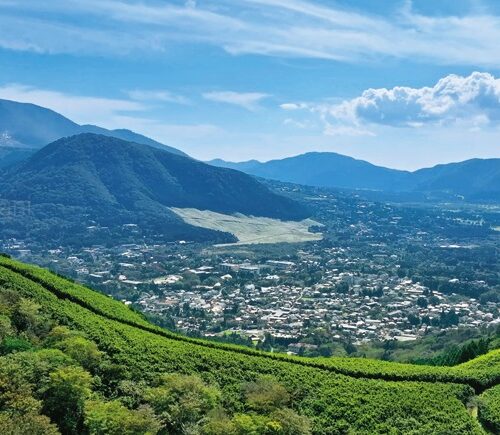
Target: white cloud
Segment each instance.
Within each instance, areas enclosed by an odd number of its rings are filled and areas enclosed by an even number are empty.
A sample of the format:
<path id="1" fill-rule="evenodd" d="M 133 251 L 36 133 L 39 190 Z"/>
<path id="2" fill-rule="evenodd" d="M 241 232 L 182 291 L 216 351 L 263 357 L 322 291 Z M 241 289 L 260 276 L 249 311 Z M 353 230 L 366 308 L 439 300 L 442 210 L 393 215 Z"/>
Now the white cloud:
<path id="1" fill-rule="evenodd" d="M 303 108 L 307 108 L 307 106 L 301 103 L 284 103 L 280 105 L 280 108 L 284 110 L 288 110 L 290 111 L 297 110 Z"/>
<path id="2" fill-rule="evenodd" d="M 0 47 L 15 50 L 28 50 L 47 53 L 91 53 L 115 55 L 125 55 L 132 52 L 165 52 L 175 43 L 203 43 L 220 47 L 233 54 L 257 54 L 269 56 L 308 57 L 354 62 L 364 62 L 383 59 L 388 57 L 431 61 L 441 64 L 451 64 L 500 67 L 498 48 L 500 37 L 500 17 L 480 10 L 461 16 L 427 16 L 415 13 L 409 5 L 383 16 L 343 9 L 336 5 L 323 2 L 295 0 L 206 0 L 202 3 L 187 0 L 184 5 L 146 0 L 135 2 L 128 0 L 52 0 L 46 3 L 35 0 L 25 0 L 21 2 L 0 2 L 0 28 Z"/>
<path id="3" fill-rule="evenodd" d="M 184 147 L 184 141 L 199 140 L 223 134 L 224 130 L 217 126 L 210 124 L 203 123 L 195 124 L 173 124 L 156 119 L 151 119 L 142 117 L 128 116 L 118 116 L 113 121 L 117 124 L 116 129 L 120 125 L 132 130 L 140 133 L 166 144 L 170 144 L 175 143 L 175 146 Z"/>
<path id="4" fill-rule="evenodd" d="M 160 119 L 146 117 L 149 107 L 142 102 L 123 99 L 116 99 L 68 94 L 52 90 L 41 89 L 21 84 L 8 84 L 0 88 L 0 98 L 39 105 L 53 110 L 80 124 L 93 124 L 110 129 L 127 128 L 153 138 L 168 145 L 175 141 L 175 146 L 183 147 L 183 141 L 198 140 L 217 135 L 221 135 L 225 132 L 219 127 L 209 124 L 173 124 Z"/>
<path id="5" fill-rule="evenodd" d="M 327 136 L 376 136 L 376 134 L 369 130 L 362 128 L 350 126 L 330 124 L 331 123 L 325 123 L 323 134 Z"/>
<path id="6" fill-rule="evenodd" d="M 181 95 L 176 94 L 166 90 L 141 90 L 137 89 L 135 90 L 131 90 L 126 92 L 129 97 L 133 100 L 140 101 L 154 101 L 174 103 L 181 104 L 189 104 L 189 99 Z"/>
<path id="7" fill-rule="evenodd" d="M 254 92 L 244 93 L 229 91 L 217 91 L 215 92 L 211 92 L 203 93 L 202 96 L 207 100 L 240 106 L 248 110 L 255 110 L 258 108 L 260 101 L 270 96 L 269 94 Z"/>
<path id="8" fill-rule="evenodd" d="M 30 103 L 49 108 L 81 124 L 96 124 L 101 125 L 115 118 L 123 113 L 144 111 L 146 108 L 142 103 L 128 100 L 66 94 L 58 91 L 41 89 L 21 84 L 10 84 L 0 87 L 0 98 L 8 99 L 26 103 Z"/>
<path id="9" fill-rule="evenodd" d="M 301 129 L 308 129 L 313 128 L 316 126 L 315 125 L 312 121 L 308 120 L 300 120 L 300 121 L 290 118 L 286 118 L 283 122 L 284 125 L 287 125 L 295 127 Z"/>
<path id="10" fill-rule="evenodd" d="M 475 72 L 466 77 L 455 75 L 449 75 L 441 79 L 432 87 L 413 88 L 407 87 L 397 87 L 390 89 L 369 89 L 363 92 L 361 96 L 344 102 L 339 105 L 331 107 L 330 113 L 333 117 L 342 121 L 356 121 L 401 126 L 417 126 L 427 123 L 439 123 L 461 119 L 475 119 L 479 116 L 483 120 L 500 120 L 500 80 L 487 73 Z"/>
<path id="11" fill-rule="evenodd" d="M 365 90 L 360 96 L 337 104 L 321 103 L 292 103 L 280 106 L 285 109 L 297 109 L 301 108 L 318 115 L 325 125 L 325 134 L 370 134 L 369 126 L 375 124 L 397 127 L 421 128 L 427 125 L 444 125 L 452 123 L 476 129 L 485 126 L 491 122 L 500 120 L 500 80 L 489 73 L 475 72 L 465 77 L 452 74 L 441 79 L 432 87 L 413 88 L 400 86 L 390 89 L 382 88 Z"/>

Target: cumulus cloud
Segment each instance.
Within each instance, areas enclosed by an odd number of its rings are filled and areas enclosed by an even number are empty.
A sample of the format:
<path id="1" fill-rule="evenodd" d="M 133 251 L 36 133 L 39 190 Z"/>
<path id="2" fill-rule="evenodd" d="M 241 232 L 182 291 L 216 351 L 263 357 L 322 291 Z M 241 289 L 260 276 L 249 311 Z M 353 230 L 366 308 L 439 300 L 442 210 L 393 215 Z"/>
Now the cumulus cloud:
<path id="1" fill-rule="evenodd" d="M 360 135 L 370 134 L 369 125 L 382 125 L 394 127 L 403 127 L 418 128 L 427 125 L 443 125 L 457 122 L 469 124 L 471 128 L 478 128 L 500 119 L 500 80 L 489 73 L 474 72 L 468 76 L 449 75 L 441 79 L 432 87 L 413 88 L 400 86 L 389 89 L 383 88 L 365 90 L 360 96 L 337 104 L 319 103 L 289 103 L 280 105 L 285 110 L 305 109 L 318 115 L 325 125 L 325 134 Z"/>
<path id="2" fill-rule="evenodd" d="M 331 116 L 337 119 L 347 121 L 354 121 L 401 126 L 418 126 L 428 123 L 438 123 L 462 119 L 482 118 L 484 120 L 498 120 L 500 116 L 500 80 L 488 73 L 475 72 L 466 77 L 455 75 L 449 75 L 441 79 L 432 87 L 413 88 L 407 87 L 395 87 L 391 89 L 369 89 L 363 92 L 361 96 L 344 102 L 339 105 L 331 107 L 330 112 Z"/>
<path id="3" fill-rule="evenodd" d="M 210 92 L 204 93 L 201 95 L 207 100 L 223 103 L 235 105 L 239 106 L 251 111 L 256 110 L 259 106 L 260 101 L 270 96 L 269 94 L 263 93 L 254 92 L 244 93 L 229 91 L 218 91 L 214 92 Z"/>

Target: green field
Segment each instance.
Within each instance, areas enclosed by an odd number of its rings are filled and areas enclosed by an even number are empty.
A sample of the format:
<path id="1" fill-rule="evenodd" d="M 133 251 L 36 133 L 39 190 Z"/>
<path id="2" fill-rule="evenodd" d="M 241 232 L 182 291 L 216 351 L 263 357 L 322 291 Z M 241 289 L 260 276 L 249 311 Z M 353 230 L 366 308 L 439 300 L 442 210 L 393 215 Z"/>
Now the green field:
<path id="1" fill-rule="evenodd" d="M 201 210 L 190 208 L 171 208 L 175 213 L 182 217 L 185 222 L 191 225 L 230 233 L 234 235 L 238 238 L 238 244 L 288 243 L 294 243 L 321 240 L 323 236 L 319 233 L 314 233 L 309 231 L 310 226 L 320 226 L 320 224 L 310 219 L 299 221 L 282 221 L 277 219 L 249 216 L 238 214 L 231 215 L 223 214 L 207 210 Z"/>
<path id="2" fill-rule="evenodd" d="M 293 409 L 311 420 L 313 434 L 372 434 L 381 433 L 422 434 L 426 433 L 459 434 L 485 433 L 479 422 L 469 414 L 466 405 L 481 393 L 480 421 L 495 421 L 499 407 L 493 406 L 497 396 L 492 393 L 500 378 L 499 365 L 499 351 L 492 352 L 460 366 L 449 368 L 399 364 L 363 359 L 334 358 L 311 359 L 259 352 L 251 349 L 188 338 L 168 332 L 147 322 L 142 316 L 119 302 L 59 277 L 45 270 L 0 257 L 0 288 L 8 289 L 34 301 L 49 315 L 59 323 L 85 333 L 116 364 L 127 367 L 133 379 L 151 383 L 163 373 L 195 374 L 221 389 L 224 407 L 230 413 L 242 412 L 245 406 L 240 395 L 242 385 L 264 375 L 270 375 L 284 385 L 293 398 Z"/>

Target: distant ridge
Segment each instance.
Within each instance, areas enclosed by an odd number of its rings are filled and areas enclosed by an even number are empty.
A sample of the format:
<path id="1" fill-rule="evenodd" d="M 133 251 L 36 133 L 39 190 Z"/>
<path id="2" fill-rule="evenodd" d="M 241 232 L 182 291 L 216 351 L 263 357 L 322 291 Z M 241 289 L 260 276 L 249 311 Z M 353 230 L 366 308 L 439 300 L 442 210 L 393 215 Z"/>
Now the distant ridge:
<path id="1" fill-rule="evenodd" d="M 464 196 L 466 200 L 481 201 L 500 201 L 500 159 L 474 159 L 456 163 L 444 164 L 412 172 L 386 168 L 336 153 L 322 152 L 313 152 L 263 163 L 255 160 L 237 163 L 229 162 L 219 159 L 208 162 L 212 165 L 240 170 L 255 176 L 286 182 L 322 187 L 371 190 L 389 192 L 443 192 L 453 195 Z"/>
<path id="2" fill-rule="evenodd" d="M 137 133 L 125 129 L 111 130 L 92 125 L 80 125 L 52 110 L 34 104 L 17 102 L 0 98 L 0 167 L 5 167 L 17 161 L 22 160 L 44 146 L 58 139 L 82 133 L 93 133 L 115 137 L 165 150 L 175 154 L 188 156 L 178 149 L 160 143 Z"/>
<path id="3" fill-rule="evenodd" d="M 234 213 L 291 220 L 298 220 L 308 217 L 307 211 L 290 199 L 275 194 L 253 178 L 241 172 L 211 166 L 193 159 L 148 146 L 102 135 L 86 133 L 61 139 L 46 146 L 29 159 L 3 172 L 0 181 L 0 199 L 11 201 L 30 201 L 30 216 L 5 218 L 0 223 L 0 230 L 3 236 L 45 238 L 56 244 L 58 237 L 80 243 L 82 234 L 88 236 L 88 227 L 106 227 L 108 232 L 120 232 L 123 225 L 134 224 L 148 237 L 157 235 L 158 240 L 207 240 L 223 242 L 234 241 L 234 235 L 188 225 L 168 207 L 193 208 L 229 214 Z"/>

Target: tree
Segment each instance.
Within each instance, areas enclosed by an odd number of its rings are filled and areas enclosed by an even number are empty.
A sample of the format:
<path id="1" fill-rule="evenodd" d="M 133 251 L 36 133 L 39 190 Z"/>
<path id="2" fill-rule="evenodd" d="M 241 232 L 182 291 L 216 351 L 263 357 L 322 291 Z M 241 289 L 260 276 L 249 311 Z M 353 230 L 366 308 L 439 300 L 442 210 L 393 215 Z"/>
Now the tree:
<path id="1" fill-rule="evenodd" d="M 5 315 L 0 315 L 0 340 L 2 340 L 13 333 L 12 325 L 9 317 Z"/>
<path id="2" fill-rule="evenodd" d="M 440 300 L 437 296 L 433 295 L 429 297 L 429 304 L 432 305 L 438 305 L 440 304 Z"/>
<path id="3" fill-rule="evenodd" d="M 236 434 L 241 435 L 258 435 L 266 433 L 266 426 L 268 422 L 268 418 L 267 417 L 255 414 L 236 414 L 232 420 L 233 426 L 234 424 Z"/>
<path id="4" fill-rule="evenodd" d="M 337 293 L 345 294 L 349 293 L 350 287 L 348 283 L 349 282 L 343 281 L 339 283 L 338 283 L 335 288 Z"/>
<path id="5" fill-rule="evenodd" d="M 30 384 L 27 380 L 26 374 L 21 365 L 9 358 L 0 358 L 0 433 L 8 435 L 23 435 L 27 434 L 40 435 L 54 435 L 59 433 L 56 426 L 50 423 L 49 417 L 40 415 L 41 406 L 41 402 L 33 397 L 33 392 Z"/>
<path id="6" fill-rule="evenodd" d="M 82 433 L 83 424 L 84 406 L 85 400 L 90 396 L 92 379 L 91 375 L 81 367 L 70 367 L 72 366 L 59 369 L 50 374 L 50 379 L 43 396 L 44 401 L 43 412 L 51 418 L 65 434 L 78 434 Z"/>
<path id="7" fill-rule="evenodd" d="M 65 339 L 54 345 L 54 347 L 61 350 L 76 361 L 86 369 L 91 371 L 95 371 L 99 365 L 102 359 L 102 352 L 100 352 L 95 343 L 80 336 L 72 336 Z"/>
<path id="8" fill-rule="evenodd" d="M 129 410 L 117 400 L 108 402 L 96 401 L 87 401 L 85 405 L 85 426 L 89 434 L 94 435 L 150 435 L 157 434 L 161 426 L 150 407 L 144 406 L 136 410 Z"/>
<path id="9" fill-rule="evenodd" d="M 0 412 L 0 433 L 6 435 L 56 435 L 60 434 L 57 426 L 51 423 L 49 418 L 45 416 L 33 413 L 29 413 L 19 416 L 13 416 L 6 413 Z"/>
<path id="10" fill-rule="evenodd" d="M 417 301 L 417 305 L 422 308 L 427 308 L 428 306 L 428 302 L 426 298 L 424 297 L 418 297 Z"/>
<path id="11" fill-rule="evenodd" d="M 203 425 L 201 429 L 201 434 L 206 435 L 218 435 L 222 434 L 227 435 L 236 435 L 237 431 L 236 426 L 223 410 L 213 410 L 209 415 L 206 422 Z"/>
<path id="12" fill-rule="evenodd" d="M 254 382 L 248 383 L 245 387 L 245 395 L 247 403 L 251 409 L 261 412 L 269 412 L 277 408 L 282 407 L 288 404 L 290 400 L 290 396 L 287 390 L 273 378 L 270 376 L 262 376 Z"/>
<path id="13" fill-rule="evenodd" d="M 41 306 L 29 299 L 21 298 L 15 310 L 12 315 L 12 322 L 18 331 L 22 331 L 35 332 L 40 322 L 41 317 L 39 311 Z"/>
<path id="14" fill-rule="evenodd" d="M 34 346 L 29 341 L 23 338 L 19 337 L 11 337 L 9 336 L 4 338 L 0 344 L 0 355 L 5 355 L 18 352 L 23 352 L 29 350 Z"/>
<path id="15" fill-rule="evenodd" d="M 285 435 L 307 435 L 311 434 L 311 427 L 309 419 L 307 417 L 299 415 L 291 409 L 286 408 L 284 409 L 280 409 L 273 412 L 270 417 L 271 420 L 279 423 L 280 427 L 278 433 Z"/>
<path id="16" fill-rule="evenodd" d="M 176 374 L 162 376 L 159 386 L 152 388 L 146 391 L 145 398 L 147 402 L 151 404 L 155 412 L 160 418 L 164 427 L 171 434 L 184 433 L 191 428 L 198 426 L 206 415 L 213 410 L 219 405 L 221 397 L 219 390 L 217 388 L 207 385 L 198 376 L 188 376 Z"/>

